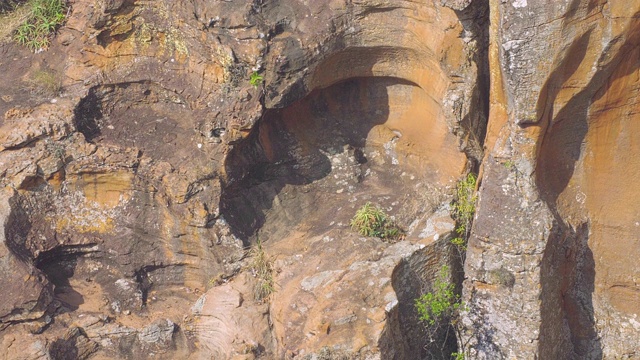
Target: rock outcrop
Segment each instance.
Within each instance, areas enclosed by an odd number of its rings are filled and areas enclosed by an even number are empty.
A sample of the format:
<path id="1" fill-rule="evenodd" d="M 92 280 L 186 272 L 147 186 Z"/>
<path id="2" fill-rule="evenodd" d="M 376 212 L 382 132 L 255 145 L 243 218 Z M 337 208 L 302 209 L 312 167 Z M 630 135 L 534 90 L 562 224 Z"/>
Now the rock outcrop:
<path id="1" fill-rule="evenodd" d="M 0 189 L 0 359 L 410 359 L 447 358 L 455 349 L 454 338 L 444 347 L 429 342 L 414 310 L 414 299 L 429 289 L 443 264 L 455 269 L 453 279 L 464 278 L 464 342 L 471 358 L 611 359 L 637 357 L 640 303 L 637 267 L 640 212 L 634 180 L 640 173 L 638 116 L 640 3 L 618 0 L 532 0 L 220 1 L 72 0 L 65 24 L 57 32 L 48 50 L 32 53 L 8 41 L 0 42 Z M 450 206 L 456 181 L 470 172 L 479 172 L 479 200 L 462 275 L 458 254 L 449 243 L 457 231 Z M 356 210 L 369 201 L 382 208 L 406 233 L 398 242 L 360 236 L 348 224 Z M 0 1 L 2 11 L 13 1 Z"/>
<path id="2" fill-rule="evenodd" d="M 161 358 L 309 358 L 320 354 L 364 358 L 409 358 L 424 352 L 425 340 L 413 310 L 413 299 L 426 289 L 441 265 L 454 263 L 448 242 L 455 225 L 448 212 L 453 182 L 479 162 L 487 109 L 481 93 L 488 82 L 482 58 L 486 6 L 451 5 L 460 13 L 439 4 L 406 1 L 310 3 L 306 2 L 114 1 L 72 1 L 68 18 L 46 52 L 31 54 L 10 43 L 1 46 L 10 60 L 0 65 L 11 82 L 29 84 L 18 88 L 2 83 L 0 152 L 3 192 L 3 285 L 11 291 L 1 294 L 4 357 L 23 351 L 25 358 L 144 358 L 152 353 Z M 405 239 L 395 244 L 362 237 L 348 228 L 355 210 L 369 200 L 384 208 L 406 231 Z M 248 249 L 259 243 L 273 266 L 274 294 L 257 300 Z M 61 81 L 61 92 L 38 91 L 37 74 L 44 72 Z M 263 74 L 264 83 L 249 83 L 253 71 Z"/>
<path id="3" fill-rule="evenodd" d="M 606 359 L 637 357 L 637 340 L 640 328 L 637 318 L 640 308 L 636 268 L 639 207 L 632 197 L 638 190 L 632 181 L 639 170 L 639 161 L 633 157 L 640 135 L 637 128 L 638 54 L 638 12 L 640 4 L 626 1 L 564 1 L 552 3 L 528 0 L 491 3 L 491 106 L 484 171 L 477 216 L 467 258 L 465 292 L 471 309 L 465 322 L 473 340 L 473 351 L 479 358 Z M 507 272 L 515 278 L 514 284 L 502 284 L 497 271 Z"/>

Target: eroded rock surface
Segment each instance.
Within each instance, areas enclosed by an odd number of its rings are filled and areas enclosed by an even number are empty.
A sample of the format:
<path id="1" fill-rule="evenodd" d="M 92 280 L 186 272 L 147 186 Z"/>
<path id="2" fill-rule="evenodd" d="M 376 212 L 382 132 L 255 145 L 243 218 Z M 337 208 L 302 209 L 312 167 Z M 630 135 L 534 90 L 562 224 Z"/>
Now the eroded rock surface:
<path id="1" fill-rule="evenodd" d="M 8 60 L 0 64 L 3 73 L 0 132 L 0 170 L 2 176 L 3 274 L 2 314 L 2 356 L 10 358 L 19 352 L 26 359 L 53 358 L 234 358 L 310 358 L 327 355 L 363 358 L 412 358 L 423 353 L 425 341 L 413 310 L 413 299 L 426 289 L 440 265 L 454 262 L 448 242 L 455 226 L 448 209 L 454 182 L 479 162 L 487 109 L 481 93 L 488 83 L 482 58 L 486 7 L 411 1 L 355 2 L 101 1 L 73 0 L 68 17 L 47 51 L 33 54 L 8 42 L 1 47 Z M 384 208 L 406 231 L 406 238 L 394 244 L 358 236 L 348 225 L 356 209 L 369 200 Z M 275 293 L 257 302 L 251 260 L 246 251 L 260 241 L 274 269 Z M 61 79 L 62 92 L 35 91 L 37 74 L 44 72 Z M 250 84 L 249 77 L 254 70 L 264 75 L 264 83 Z"/>
<path id="2" fill-rule="evenodd" d="M 492 70 L 491 107 L 484 171 L 478 213 L 467 257 L 465 292 L 471 308 L 466 322 L 473 341 L 473 353 L 487 359 L 523 357 L 589 359 L 636 358 L 639 327 L 637 318 L 639 310 L 636 257 L 638 249 L 638 205 L 632 199 L 637 190 L 632 180 L 638 172 L 638 160 L 632 157 L 640 135 L 637 128 L 638 50 L 638 3 L 625 1 L 562 1 L 553 3 L 529 1 L 492 2 L 490 66 Z M 506 286 L 495 273 L 499 270 L 511 273 L 516 281 Z"/>
<path id="3" fill-rule="evenodd" d="M 456 181 L 470 171 L 480 171 L 480 197 L 464 267 L 465 337 L 472 358 L 602 359 L 635 357 L 640 330 L 637 258 L 640 214 L 634 179 L 640 174 L 638 117 L 640 4 L 623 0 L 403 1 L 197 1 L 75 0 L 47 51 L 33 53 L 5 40 L 0 45 L 0 175 L 0 285 L 0 357 L 8 359 L 427 359 L 436 354 L 415 314 L 413 300 L 429 288 L 442 264 L 456 268 L 457 255 L 448 244 L 455 232 L 450 206 Z M 367 201 L 382 207 L 406 232 L 406 237 L 395 243 L 360 236 L 349 227 L 350 217 Z M 268 296 L 257 296 L 256 248 L 272 264 L 273 289 Z M 456 346 L 451 342 L 436 355 L 446 359 Z M 37 83 L 48 73 L 50 84 Z M 255 71 L 263 81 L 249 81 Z"/>

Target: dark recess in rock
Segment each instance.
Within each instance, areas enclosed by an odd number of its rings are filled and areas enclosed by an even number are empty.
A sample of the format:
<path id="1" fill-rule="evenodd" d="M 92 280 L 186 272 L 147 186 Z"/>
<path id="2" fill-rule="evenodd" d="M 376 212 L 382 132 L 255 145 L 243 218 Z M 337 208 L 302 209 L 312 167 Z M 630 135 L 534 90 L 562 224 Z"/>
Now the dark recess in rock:
<path id="1" fill-rule="evenodd" d="M 329 88 L 315 91 L 287 108 L 268 110 L 247 139 L 233 148 L 226 162 L 227 179 L 221 198 L 221 212 L 237 236 L 246 241 L 264 224 L 264 213 L 271 208 L 273 200 L 286 184 L 306 185 L 330 175 L 332 169 L 331 163 L 326 154 L 344 152 L 347 147 L 353 149 L 358 163 L 365 165 L 366 159 L 362 150 L 366 145 L 366 137 L 373 126 L 382 124 L 387 120 L 389 113 L 386 87 L 395 84 L 416 85 L 408 81 L 395 78 L 354 78 L 333 85 Z M 358 100 L 362 91 L 371 101 L 369 108 Z M 299 121 L 307 125 L 303 128 L 298 126 Z"/>

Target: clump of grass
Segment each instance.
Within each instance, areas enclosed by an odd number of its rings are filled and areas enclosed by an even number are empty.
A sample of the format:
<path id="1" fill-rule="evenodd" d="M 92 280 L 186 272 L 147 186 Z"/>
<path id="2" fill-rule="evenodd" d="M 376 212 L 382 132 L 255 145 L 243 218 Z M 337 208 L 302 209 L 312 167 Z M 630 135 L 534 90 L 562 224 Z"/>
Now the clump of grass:
<path id="1" fill-rule="evenodd" d="M 475 212 L 475 206 L 477 198 L 476 189 L 476 185 L 477 179 L 475 174 L 470 173 L 456 185 L 456 198 L 452 205 L 453 215 L 457 223 L 456 233 L 459 235 L 455 238 L 450 241 L 461 250 L 466 250 L 469 233 Z"/>
<path id="2" fill-rule="evenodd" d="M 35 71 L 27 82 L 29 90 L 33 93 L 40 95 L 53 97 L 57 96 L 61 93 L 62 89 L 62 82 L 59 75 L 55 72 L 50 70 L 39 70 Z"/>
<path id="3" fill-rule="evenodd" d="M 268 298 L 275 290 L 275 285 L 273 273 L 273 266 L 272 261 L 266 254 L 263 249 L 262 242 L 258 240 L 256 245 L 250 250 L 249 255 L 252 259 L 249 267 L 252 274 L 256 278 L 257 282 L 254 288 L 254 300 L 261 302 Z"/>
<path id="4" fill-rule="evenodd" d="M 404 236 L 404 232 L 381 210 L 373 205 L 369 202 L 368 202 L 355 212 L 356 213 L 350 222 L 351 228 L 363 236 L 374 237 L 378 237 L 384 240 L 395 241 L 401 240 Z"/>
<path id="5" fill-rule="evenodd" d="M 15 29 L 14 39 L 17 43 L 25 46 L 34 51 L 41 49 L 46 49 L 50 44 L 50 38 L 55 31 L 64 21 L 67 8 L 65 0 L 30 0 L 24 5 L 28 14 L 23 22 Z"/>

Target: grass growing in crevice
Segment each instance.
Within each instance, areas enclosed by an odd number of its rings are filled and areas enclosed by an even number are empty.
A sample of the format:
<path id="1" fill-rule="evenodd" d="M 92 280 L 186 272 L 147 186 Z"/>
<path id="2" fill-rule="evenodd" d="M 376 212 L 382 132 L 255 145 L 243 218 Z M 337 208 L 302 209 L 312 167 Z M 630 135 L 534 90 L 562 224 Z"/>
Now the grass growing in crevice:
<path id="1" fill-rule="evenodd" d="M 371 237 L 378 237 L 384 240 L 392 242 L 402 240 L 405 235 L 401 228 L 396 225 L 382 210 L 368 202 L 355 212 L 356 213 L 350 222 L 351 229 L 356 231 L 361 235 Z"/>
<path id="2" fill-rule="evenodd" d="M 256 279 L 256 284 L 254 288 L 254 299 L 257 301 L 262 302 L 269 298 L 269 297 L 275 290 L 274 273 L 272 260 L 266 254 L 262 246 L 262 242 L 258 240 L 256 245 L 249 251 L 249 254 L 251 261 L 249 268 L 252 274 Z"/>
<path id="3" fill-rule="evenodd" d="M 476 190 L 477 176 L 470 172 L 464 179 L 459 182 L 456 187 L 456 197 L 452 205 L 453 216 L 457 224 L 456 230 L 457 236 L 450 241 L 462 252 L 465 252 L 467 248 L 467 242 L 476 208 L 477 195 Z"/>
<path id="4" fill-rule="evenodd" d="M 29 0 L 23 7 L 26 14 L 25 17 L 17 27 L 13 37 L 16 42 L 27 47 L 33 51 L 49 48 L 50 40 L 53 34 L 63 23 L 65 19 L 67 10 L 66 0 Z"/>

